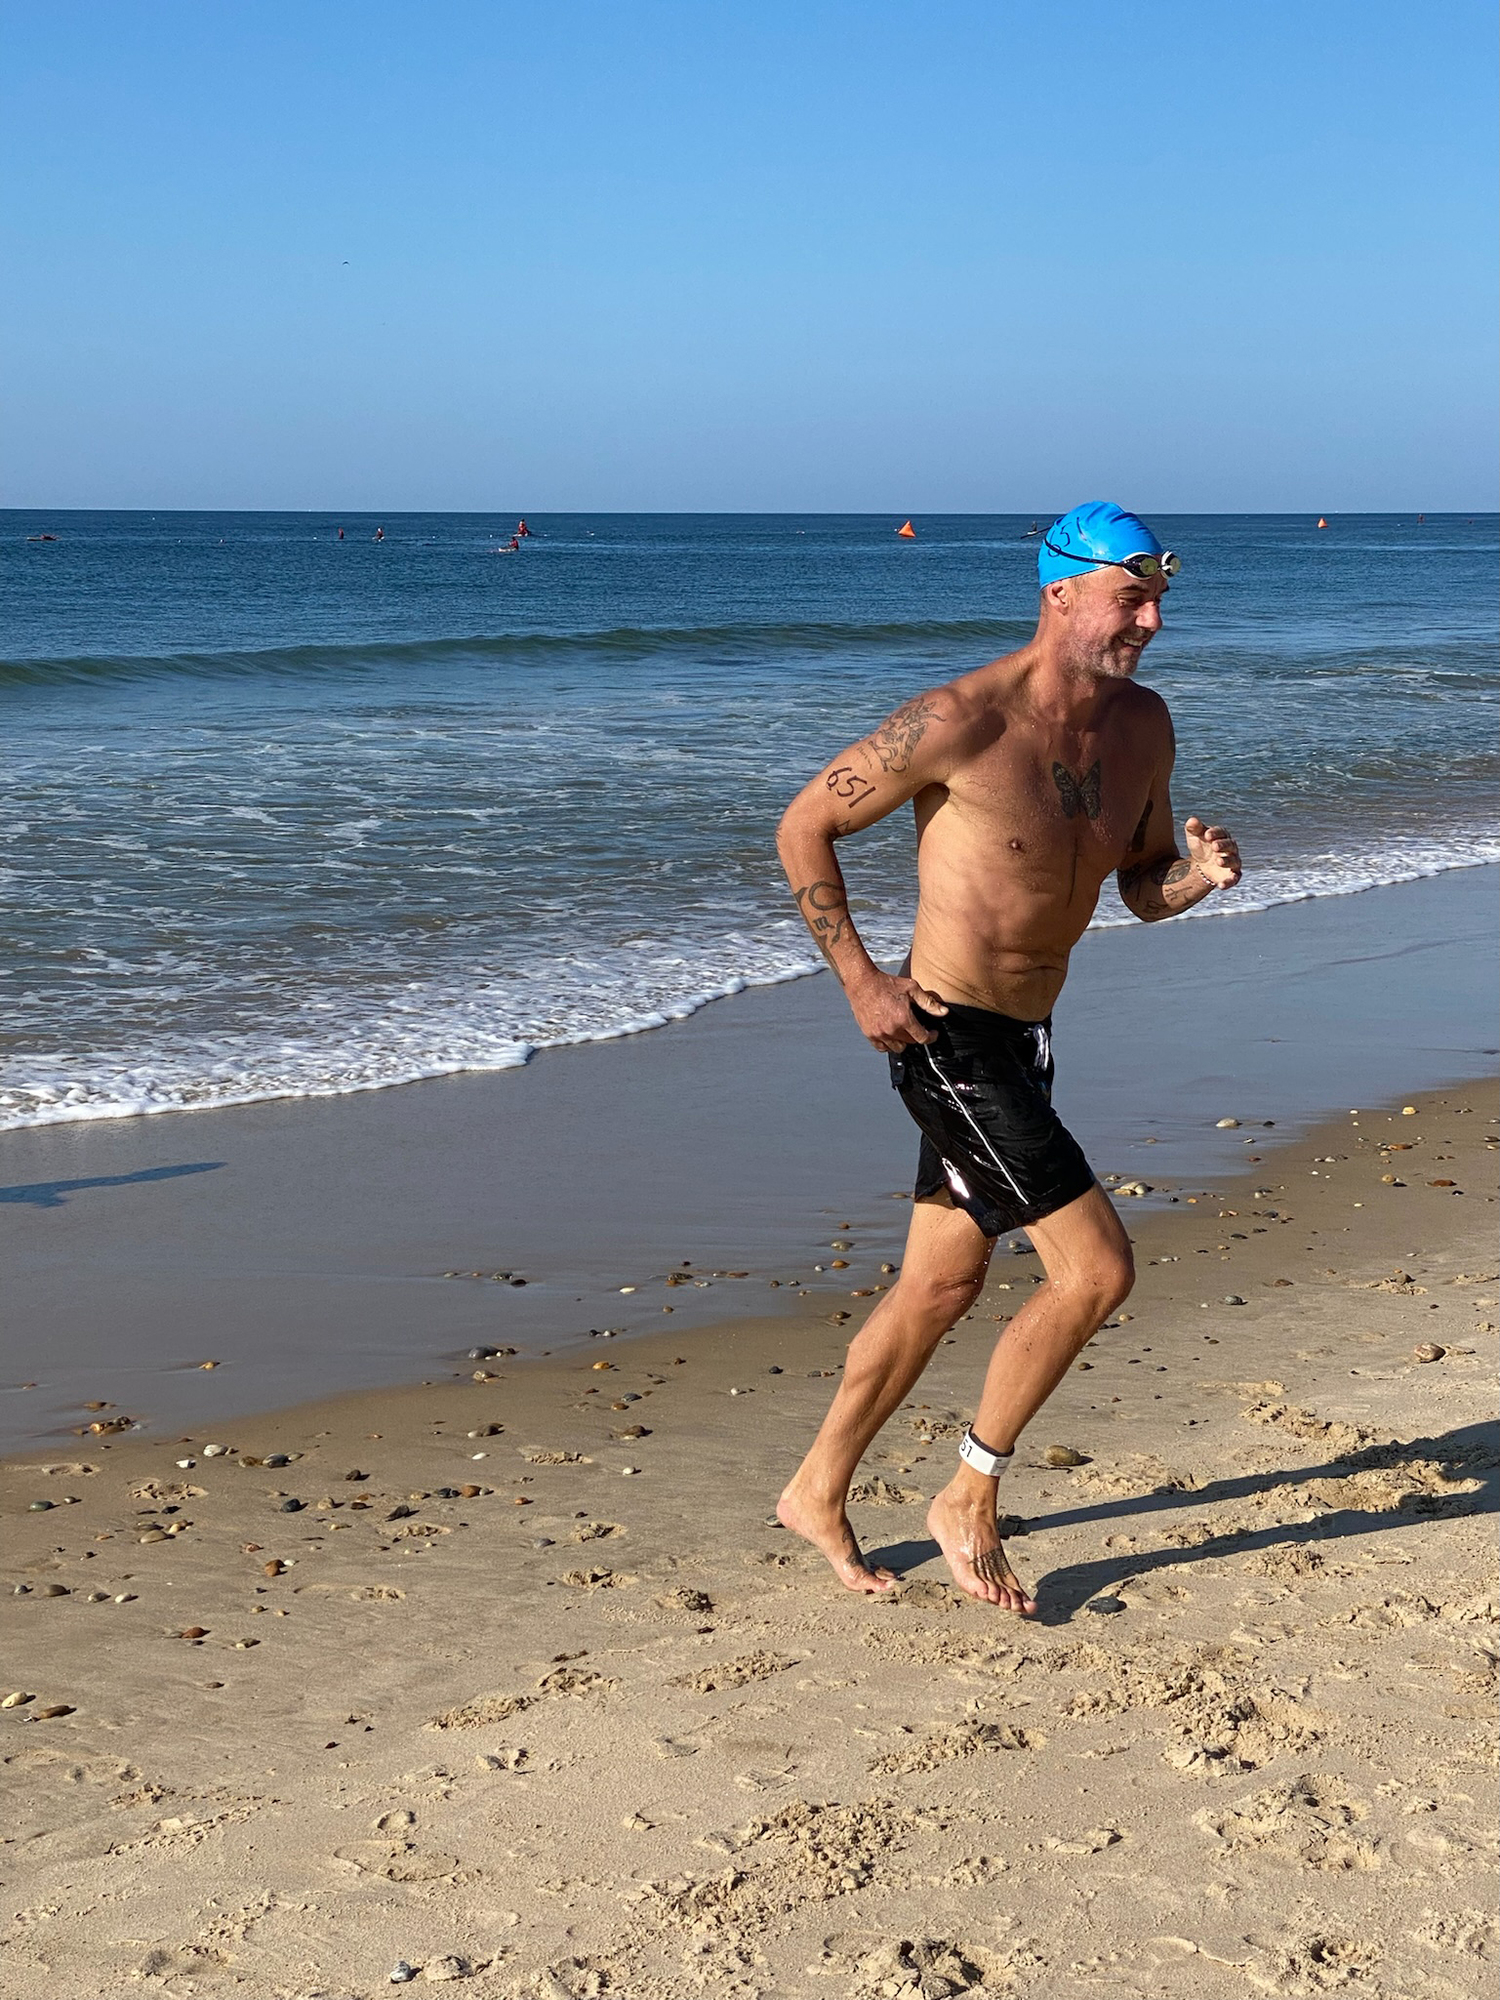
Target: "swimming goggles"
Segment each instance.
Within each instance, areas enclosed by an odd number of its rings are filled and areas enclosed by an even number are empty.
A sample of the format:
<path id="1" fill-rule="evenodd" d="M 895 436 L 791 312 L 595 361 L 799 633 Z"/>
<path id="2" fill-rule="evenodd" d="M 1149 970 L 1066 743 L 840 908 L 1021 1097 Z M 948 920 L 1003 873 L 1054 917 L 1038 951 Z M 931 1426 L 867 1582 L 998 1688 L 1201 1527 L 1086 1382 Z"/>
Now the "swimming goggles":
<path id="1" fill-rule="evenodd" d="M 1079 553 L 1058 547 L 1044 536 L 1044 546 L 1053 554 L 1086 567 L 1118 566 L 1134 577 L 1144 580 L 1160 575 L 1169 578 L 1178 574 L 1181 568 L 1181 558 L 1171 551 L 1164 551 L 1160 555 L 1142 552 L 1121 558 Z"/>

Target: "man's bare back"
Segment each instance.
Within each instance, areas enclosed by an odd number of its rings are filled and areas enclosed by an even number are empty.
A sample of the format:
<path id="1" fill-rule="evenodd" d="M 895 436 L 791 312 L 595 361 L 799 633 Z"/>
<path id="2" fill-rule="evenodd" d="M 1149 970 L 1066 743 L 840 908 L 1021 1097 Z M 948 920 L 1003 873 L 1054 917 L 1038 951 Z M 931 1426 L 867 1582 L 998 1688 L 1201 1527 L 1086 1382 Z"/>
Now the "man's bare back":
<path id="1" fill-rule="evenodd" d="M 996 1525 L 996 1481 L 1020 1431 L 1133 1280 L 1127 1238 L 1077 1146 L 1050 1108 L 1050 1012 L 1110 872 L 1128 908 L 1145 922 L 1180 913 L 1240 878 L 1239 854 L 1226 830 L 1189 818 L 1184 857 L 1176 844 L 1169 790 L 1175 743 L 1166 703 L 1131 679 L 1160 621 L 1172 560 L 1136 518 L 1096 504 L 1053 525 L 1083 556 L 1046 544 L 1060 579 L 1045 583 L 1037 634 L 1029 645 L 908 702 L 822 770 L 786 811 L 777 844 L 798 904 L 869 1042 L 891 1055 L 893 1080 L 924 1135 L 912 1229 L 900 1279 L 853 1342 L 843 1381 L 816 1443 L 780 1502 L 781 1519 L 821 1549 L 850 1589 L 889 1589 L 896 1579 L 865 1566 L 844 1512 L 844 1495 L 860 1456 L 978 1292 L 999 1230 L 1026 1227 L 1048 1275 L 998 1344 L 956 1479 L 934 1501 L 928 1523 L 960 1586 L 981 1599 L 1026 1612 L 1036 1607 L 1006 1564 Z M 834 845 L 911 802 L 918 836 L 919 903 L 909 963 L 894 975 L 874 965 L 854 926 Z M 1132 545 L 1094 554 L 1085 538 L 1103 522 L 1102 536 L 1140 536 Z"/>

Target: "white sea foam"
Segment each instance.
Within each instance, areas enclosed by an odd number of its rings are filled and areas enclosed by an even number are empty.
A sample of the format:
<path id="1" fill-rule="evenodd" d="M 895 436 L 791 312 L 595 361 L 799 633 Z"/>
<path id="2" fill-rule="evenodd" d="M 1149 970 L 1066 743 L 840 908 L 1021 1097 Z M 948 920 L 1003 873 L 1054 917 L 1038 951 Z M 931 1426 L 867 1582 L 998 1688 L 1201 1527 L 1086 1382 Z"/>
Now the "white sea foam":
<path id="1" fill-rule="evenodd" d="M 238 1034 L 197 1043 L 165 1034 L 153 1048 L 13 1058 L 0 1097 L 0 1129 L 216 1108 L 274 1099 L 332 1097 L 462 1073 L 521 1067 L 539 1049 L 622 1038 L 686 1019 L 705 1005 L 745 990 L 804 977 L 822 969 L 799 926 L 779 918 L 752 936 L 740 930 L 697 940 L 692 955 L 620 947 L 558 958 L 550 986 L 540 968 L 505 990 L 492 978 L 467 984 L 409 981 L 402 996 L 387 994 L 378 1010 L 353 998 L 344 1007 L 324 996 L 303 1008 L 303 1033 Z M 1414 840 L 1388 844 L 1380 853 L 1329 852 L 1254 870 L 1237 892 L 1208 900 L 1188 921 L 1250 916 L 1292 903 L 1364 892 L 1500 861 L 1500 835 L 1475 833 L 1456 846 Z M 896 958 L 906 950 L 910 918 L 878 908 L 861 916 L 863 932 L 878 957 Z M 1134 922 L 1110 891 L 1090 928 L 1107 931 Z"/>

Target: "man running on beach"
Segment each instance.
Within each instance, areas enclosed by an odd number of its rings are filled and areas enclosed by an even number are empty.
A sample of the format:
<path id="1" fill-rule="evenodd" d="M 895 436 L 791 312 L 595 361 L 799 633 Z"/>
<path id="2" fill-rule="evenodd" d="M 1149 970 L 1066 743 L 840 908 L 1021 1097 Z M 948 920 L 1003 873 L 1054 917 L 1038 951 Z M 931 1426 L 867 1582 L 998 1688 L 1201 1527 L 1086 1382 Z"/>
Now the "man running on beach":
<path id="1" fill-rule="evenodd" d="M 1108 503 L 1088 503 L 1055 521 L 1039 545 L 1040 615 L 1035 637 L 1022 649 L 910 701 L 813 779 L 785 812 L 777 846 L 799 906 L 869 1042 L 889 1055 L 893 1082 L 922 1133 L 912 1220 L 900 1277 L 851 1343 L 841 1383 L 814 1445 L 779 1501 L 779 1519 L 820 1549 L 848 1589 L 882 1593 L 898 1580 L 865 1564 L 844 1509 L 850 1479 L 866 1448 L 911 1390 L 941 1340 L 979 1296 L 997 1235 L 1024 1227 L 1047 1274 L 999 1338 L 954 1479 L 933 1501 L 927 1521 L 958 1585 L 976 1598 L 1028 1614 L 1037 1606 L 1008 1565 L 997 1527 L 997 1483 L 1019 1436 L 1097 1329 L 1128 1295 L 1135 1276 L 1128 1236 L 1076 1143 L 1051 1108 L 1050 1013 L 1106 876 L 1115 870 L 1124 904 L 1146 923 L 1179 914 L 1241 879 L 1238 849 L 1226 829 L 1187 819 L 1185 858 L 1176 846 L 1169 793 L 1175 739 L 1165 702 L 1133 681 L 1143 649 L 1162 625 L 1161 601 L 1179 565 L 1141 520 Z M 869 957 L 851 918 L 834 842 L 876 823 L 911 800 L 918 836 L 919 900 L 911 952 L 900 974 L 883 973 Z"/>

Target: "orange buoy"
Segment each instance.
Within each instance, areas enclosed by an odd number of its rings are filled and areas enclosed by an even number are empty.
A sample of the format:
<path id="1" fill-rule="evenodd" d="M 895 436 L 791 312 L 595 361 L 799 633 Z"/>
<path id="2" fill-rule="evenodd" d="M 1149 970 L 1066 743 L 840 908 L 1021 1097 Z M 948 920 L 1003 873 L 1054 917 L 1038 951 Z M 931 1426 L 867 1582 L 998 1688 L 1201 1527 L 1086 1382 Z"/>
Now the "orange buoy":
<path id="1" fill-rule="evenodd" d="M 909 518 L 896 532 L 898 536 L 902 538 L 915 539 L 915 531 Z"/>
<path id="2" fill-rule="evenodd" d="M 1326 529 L 1328 525 L 1326 518 L 1320 516 L 1317 522 L 1317 529 Z"/>

